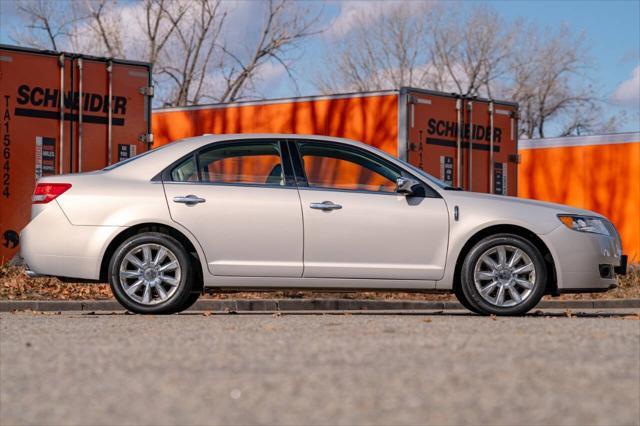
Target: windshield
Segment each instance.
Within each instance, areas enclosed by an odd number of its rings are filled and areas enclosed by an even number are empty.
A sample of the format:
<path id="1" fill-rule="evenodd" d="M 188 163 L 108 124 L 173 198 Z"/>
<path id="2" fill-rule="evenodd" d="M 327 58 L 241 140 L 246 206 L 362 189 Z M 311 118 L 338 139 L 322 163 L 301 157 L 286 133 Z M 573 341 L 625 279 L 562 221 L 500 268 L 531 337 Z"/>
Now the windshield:
<path id="1" fill-rule="evenodd" d="M 426 178 L 431 182 L 435 184 L 439 187 L 443 189 L 458 189 L 451 185 L 431 175 L 423 170 L 418 168 L 411 164 L 402 160 L 399 160 L 406 166 L 415 172 Z"/>
<path id="2" fill-rule="evenodd" d="M 133 161 L 141 158 L 147 155 L 162 149 L 163 148 L 169 145 L 170 144 L 167 144 L 163 145 L 153 149 L 134 156 L 110 165 L 102 169 L 104 171 L 109 171 L 129 163 Z"/>
<path id="3" fill-rule="evenodd" d="M 412 171 L 427 179 L 430 182 L 442 189 L 447 189 L 445 190 L 454 189 L 458 189 L 454 187 L 435 177 L 424 171 L 401 159 L 392 156 L 386 152 L 375 147 L 370 146 L 375 150 L 381 155 L 388 158 L 398 161 Z"/>

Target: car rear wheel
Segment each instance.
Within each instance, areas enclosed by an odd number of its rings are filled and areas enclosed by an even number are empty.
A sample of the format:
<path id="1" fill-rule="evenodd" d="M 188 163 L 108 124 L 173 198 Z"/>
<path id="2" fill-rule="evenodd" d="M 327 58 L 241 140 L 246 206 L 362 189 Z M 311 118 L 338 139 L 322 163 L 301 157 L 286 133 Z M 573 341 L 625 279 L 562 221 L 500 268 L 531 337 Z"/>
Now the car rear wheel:
<path id="1" fill-rule="evenodd" d="M 501 315 L 522 315 L 531 309 L 539 302 L 545 291 L 547 276 L 546 267 L 540 251 L 532 244 L 520 236 L 509 234 L 501 234 L 488 237 L 477 243 L 468 253 L 462 266 L 461 275 L 461 285 L 460 289 L 470 305 L 479 313 Z"/>
<path id="2" fill-rule="evenodd" d="M 195 302 L 192 295 L 192 266 L 189 256 L 181 244 L 170 236 L 161 233 L 147 232 L 130 237 L 119 246 L 112 257 L 109 268 L 109 280 L 112 291 L 116 299 L 127 309 L 133 312 L 143 314 L 170 314 L 181 311 Z"/>

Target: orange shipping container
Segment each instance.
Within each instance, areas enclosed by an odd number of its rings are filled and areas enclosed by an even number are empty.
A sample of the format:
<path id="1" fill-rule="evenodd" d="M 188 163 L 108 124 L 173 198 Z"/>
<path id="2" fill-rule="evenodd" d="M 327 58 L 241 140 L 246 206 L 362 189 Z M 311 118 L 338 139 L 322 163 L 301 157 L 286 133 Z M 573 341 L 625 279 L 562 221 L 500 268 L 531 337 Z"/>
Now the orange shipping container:
<path id="1" fill-rule="evenodd" d="M 100 169 L 109 164 L 147 150 L 150 131 L 150 100 L 151 68 L 149 64 L 0 45 L 0 136 L 2 143 L 0 194 L 0 262 L 9 261 L 19 249 L 19 233 L 29 220 L 32 193 L 37 179 L 43 176 Z"/>
<path id="2" fill-rule="evenodd" d="M 619 134 L 556 138 L 521 141 L 518 196 L 566 204 L 595 211 L 606 216 L 614 223 L 622 238 L 624 252 L 629 255 L 629 262 L 640 262 L 640 133 Z"/>
<path id="3" fill-rule="evenodd" d="M 364 142 L 405 160 L 453 185 L 480 192 L 489 192 L 516 196 L 517 158 L 517 103 L 461 98 L 455 95 L 412 88 L 402 88 L 397 90 L 233 103 L 159 109 L 153 112 L 153 130 L 156 146 L 180 139 L 204 134 L 245 133 L 280 133 L 313 134 L 348 138 Z"/>

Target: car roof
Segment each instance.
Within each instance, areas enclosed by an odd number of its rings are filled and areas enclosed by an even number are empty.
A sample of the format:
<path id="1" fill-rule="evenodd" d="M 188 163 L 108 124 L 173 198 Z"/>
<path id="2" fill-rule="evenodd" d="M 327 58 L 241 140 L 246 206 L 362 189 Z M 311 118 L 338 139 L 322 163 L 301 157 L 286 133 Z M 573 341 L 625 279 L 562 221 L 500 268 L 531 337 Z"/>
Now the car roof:
<path id="1" fill-rule="evenodd" d="M 229 142 L 237 140 L 266 139 L 309 139 L 325 141 L 333 141 L 360 146 L 370 146 L 351 139 L 338 137 L 312 134 L 298 134 L 276 133 L 238 133 L 236 134 L 205 134 L 198 136 L 177 140 L 172 143 L 179 142 L 188 142 L 194 145 L 204 145 L 217 142 Z"/>
<path id="2" fill-rule="evenodd" d="M 332 142 L 336 142 L 358 147 L 374 152 L 380 152 L 381 150 L 373 146 L 350 139 L 323 135 L 307 134 L 266 133 L 242 133 L 240 134 L 208 134 L 177 140 L 161 147 L 166 147 L 173 146 L 172 153 L 182 155 L 180 152 L 184 151 L 184 154 L 209 144 L 223 142 L 228 142 L 252 140 L 263 139 L 286 139 L 290 140 L 294 139 L 320 141 Z"/>

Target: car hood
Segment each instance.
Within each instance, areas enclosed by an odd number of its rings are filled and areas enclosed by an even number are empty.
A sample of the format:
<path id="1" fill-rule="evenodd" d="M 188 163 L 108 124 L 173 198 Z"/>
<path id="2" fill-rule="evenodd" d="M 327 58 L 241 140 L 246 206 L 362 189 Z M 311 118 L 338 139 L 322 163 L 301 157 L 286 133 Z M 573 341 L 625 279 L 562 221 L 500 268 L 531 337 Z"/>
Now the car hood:
<path id="1" fill-rule="evenodd" d="M 471 204 L 476 203 L 481 205 L 488 204 L 492 206 L 502 205 L 504 206 L 521 207 L 527 209 L 535 209 L 552 210 L 557 214 L 570 214 L 605 217 L 595 212 L 561 204 L 516 197 L 478 193 L 462 191 L 447 192 L 447 195 L 454 194 L 453 197 L 446 197 L 457 199 L 461 201 L 466 201 Z"/>
<path id="2" fill-rule="evenodd" d="M 494 224 L 511 224 L 525 227 L 539 234 L 545 234 L 560 226 L 561 222 L 557 218 L 557 214 L 569 214 L 605 217 L 601 215 L 591 211 L 564 205 L 514 197 L 476 193 L 461 191 L 445 191 L 443 195 L 451 213 L 457 205 L 459 214 L 459 221 L 465 221 L 470 220 L 479 224 L 489 225 Z"/>

